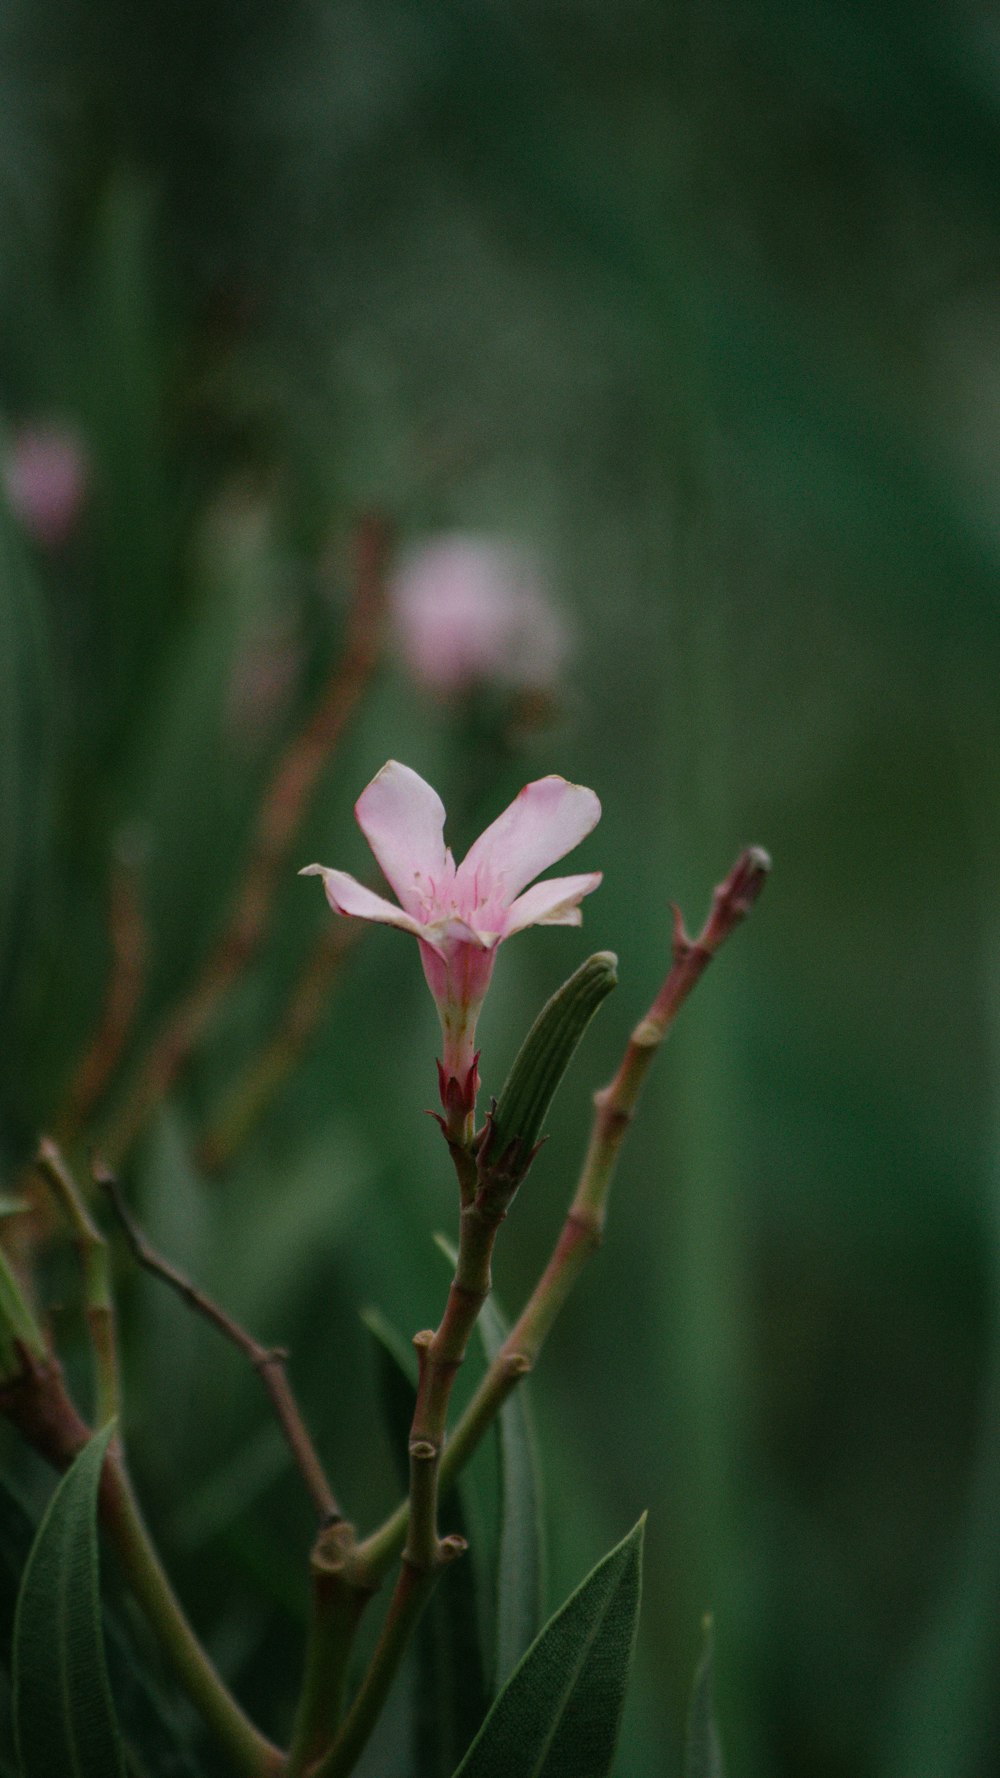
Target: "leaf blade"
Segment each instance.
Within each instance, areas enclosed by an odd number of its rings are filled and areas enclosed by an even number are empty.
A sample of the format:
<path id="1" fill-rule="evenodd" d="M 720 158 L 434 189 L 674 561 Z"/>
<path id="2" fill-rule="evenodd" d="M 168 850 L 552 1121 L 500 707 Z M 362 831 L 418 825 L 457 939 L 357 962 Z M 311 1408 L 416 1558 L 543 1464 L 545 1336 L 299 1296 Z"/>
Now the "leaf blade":
<path id="1" fill-rule="evenodd" d="M 541 1623 L 545 1590 L 545 1563 L 540 1464 L 525 1380 L 505 1401 L 497 1421 L 500 1480 L 500 1534 L 497 1558 L 497 1597 L 494 1687 L 499 1692 L 535 1638 Z M 506 1339 L 509 1326 L 491 1298 L 482 1310 L 478 1329 L 489 1363 Z"/>
<path id="2" fill-rule="evenodd" d="M 50 1778 L 56 1771 L 77 1778 L 125 1778 L 124 1756 L 107 1674 L 101 1618 L 96 1510 L 99 1483 L 106 1450 L 114 1429 L 113 1421 L 85 1445 L 53 1494 L 29 1554 L 18 1599 L 13 1633 L 13 1707 L 15 1742 L 23 1778 Z"/>
<path id="3" fill-rule="evenodd" d="M 603 1558 L 542 1630 L 494 1704 L 454 1778 L 508 1778 L 513 1771 L 521 1778 L 607 1778 L 614 1756 L 634 1646 L 640 1596 L 643 1517 L 629 1535 Z"/>
<path id="4" fill-rule="evenodd" d="M 704 1623 L 704 1646 L 695 1674 L 689 1711 L 684 1760 L 684 1778 L 726 1778 L 720 1738 L 715 1718 L 714 1701 L 714 1644 L 712 1618 L 708 1616 Z"/>

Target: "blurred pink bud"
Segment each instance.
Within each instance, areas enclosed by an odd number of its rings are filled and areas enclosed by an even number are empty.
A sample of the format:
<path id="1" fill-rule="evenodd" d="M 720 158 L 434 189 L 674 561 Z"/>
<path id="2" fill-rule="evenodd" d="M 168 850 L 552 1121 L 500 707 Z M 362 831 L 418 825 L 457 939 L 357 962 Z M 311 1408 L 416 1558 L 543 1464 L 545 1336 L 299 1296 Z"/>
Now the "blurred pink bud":
<path id="1" fill-rule="evenodd" d="M 427 544 L 404 560 L 389 591 L 399 648 L 413 676 L 432 692 L 446 696 L 460 694 L 486 682 L 517 690 L 550 688 L 558 679 L 568 651 L 569 640 L 565 625 L 524 560 L 509 546 L 474 536 L 455 534 Z"/>
<path id="2" fill-rule="evenodd" d="M 28 534 L 45 549 L 57 549 L 68 543 L 81 518 L 87 494 L 88 466 L 80 441 L 70 428 L 54 423 L 26 423 L 12 434 L 3 464 L 3 479 L 9 506 Z"/>
<path id="3" fill-rule="evenodd" d="M 289 616 L 275 613 L 269 621 L 260 621 L 240 646 L 233 664 L 226 700 L 227 726 L 232 737 L 240 746 L 259 751 L 269 743 L 276 728 L 287 712 L 302 668 L 303 652 L 297 629 Z"/>

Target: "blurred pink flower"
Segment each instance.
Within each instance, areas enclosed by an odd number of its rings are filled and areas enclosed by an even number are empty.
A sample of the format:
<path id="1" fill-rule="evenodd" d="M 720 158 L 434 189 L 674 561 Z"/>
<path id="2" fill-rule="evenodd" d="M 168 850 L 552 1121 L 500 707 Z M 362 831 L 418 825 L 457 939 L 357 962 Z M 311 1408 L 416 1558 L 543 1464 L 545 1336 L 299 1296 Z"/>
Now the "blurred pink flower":
<path id="1" fill-rule="evenodd" d="M 557 680 L 568 651 L 567 629 L 540 586 L 514 548 L 478 537 L 456 534 L 425 545 L 404 560 L 389 591 L 399 648 L 413 676 L 434 693 L 457 695 L 483 683 L 497 683 L 515 690 L 550 687 Z"/>
<path id="2" fill-rule="evenodd" d="M 367 787 L 355 806 L 356 818 L 387 880 L 399 899 L 398 906 L 367 889 L 347 873 L 313 863 L 299 874 L 321 876 L 329 903 L 336 912 L 397 926 L 418 938 L 426 978 L 438 1008 L 443 1034 L 442 1097 L 451 1079 L 458 1083 L 465 1110 L 471 1114 L 476 1086 L 475 1027 L 500 942 L 530 925 L 580 925 L 580 901 L 601 883 L 600 871 L 553 879 L 525 888 L 537 875 L 575 847 L 597 824 L 602 809 L 594 791 L 552 775 L 527 785 L 509 807 L 484 831 L 458 867 L 443 840 L 445 809 L 436 792 L 414 770 L 390 760 Z"/>
<path id="3" fill-rule="evenodd" d="M 88 479 L 87 461 L 78 438 L 70 428 L 58 424 L 37 422 L 24 425 L 13 433 L 3 463 L 4 488 L 12 511 L 30 536 L 47 549 L 58 549 L 68 541 L 77 527 L 86 499 Z"/>

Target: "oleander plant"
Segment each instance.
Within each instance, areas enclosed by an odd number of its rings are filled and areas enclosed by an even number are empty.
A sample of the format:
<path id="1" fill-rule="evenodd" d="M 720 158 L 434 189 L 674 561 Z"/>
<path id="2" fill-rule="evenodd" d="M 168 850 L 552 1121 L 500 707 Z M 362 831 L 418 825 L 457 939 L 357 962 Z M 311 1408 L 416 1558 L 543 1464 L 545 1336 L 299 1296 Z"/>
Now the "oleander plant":
<path id="1" fill-rule="evenodd" d="M 1000 81 L 991 9 L 829 0 L 627 0 L 5 0 L 0 7 L 0 1778 L 230 1778 L 245 1771 L 386 1778 L 719 1778 L 830 1778 L 995 1778 L 1000 1768 L 1000 1134 L 1000 529 L 997 525 Z"/>
<path id="2" fill-rule="evenodd" d="M 1 1264 L 2 1358 L 0 1410 L 29 1446 L 62 1475 L 35 1534 L 19 1519 L 25 1557 L 11 1628 L 10 1689 L 14 1751 L 22 1778 L 70 1770 L 84 1778 L 185 1766 L 186 1750 L 157 1697 L 164 1677 L 186 1699 L 230 1771 L 248 1778 L 346 1778 L 358 1769 L 411 1648 L 421 1662 L 419 1688 L 411 1694 L 413 1772 L 440 1770 L 441 1749 L 470 1740 L 454 1768 L 456 1778 L 521 1773 L 600 1778 L 613 1768 L 640 1607 L 643 1520 L 630 1529 L 547 1621 L 540 1624 L 539 1479 L 522 1395 L 555 1319 L 602 1236 L 617 1159 L 653 1057 L 706 966 L 758 897 L 770 865 L 759 847 L 744 852 L 717 891 L 704 930 L 691 939 L 675 907 L 669 972 L 633 1031 L 613 1080 L 597 1092 L 579 1177 L 549 1262 L 510 1326 L 491 1302 L 493 1250 L 543 1142 L 549 1105 L 595 1013 L 617 983 L 616 955 L 603 950 L 583 961 L 538 1013 L 501 1088 L 481 1110 L 477 1024 L 502 941 L 534 925 L 579 927 L 581 900 L 600 886 L 600 871 L 533 881 L 590 835 L 602 814 L 597 794 L 553 774 L 529 783 L 456 864 L 444 841 L 445 808 L 436 792 L 411 768 L 389 760 L 356 801 L 357 820 L 397 903 L 336 868 L 310 864 L 337 916 L 391 925 L 414 935 L 441 1026 L 437 1120 L 457 1187 L 456 1219 L 438 1242 L 453 1273 L 437 1328 L 414 1332 L 410 1349 L 391 1320 L 369 1318 L 385 1375 L 380 1410 L 407 1484 L 403 1500 L 378 1526 L 356 1527 L 343 1510 L 330 1473 L 294 1396 L 285 1349 L 266 1346 L 147 1241 L 104 1154 L 92 1153 L 87 1181 L 76 1178 L 63 1149 L 86 1145 L 81 1120 L 121 1033 L 125 982 L 111 978 L 106 1010 L 67 1096 L 61 1143 L 46 1135 L 9 1213 L 25 1231 Z M 234 1696 L 188 1618 L 146 1526 L 126 1461 L 118 1324 L 109 1249 L 96 1196 L 114 1214 L 135 1259 L 235 1346 L 258 1375 L 318 1524 L 306 1565 L 310 1600 L 297 1699 L 285 1747 Z M 248 909 L 260 924 L 263 870 L 274 880 L 294 828 L 275 814 L 302 780 L 284 760 L 268 791 L 256 851 L 218 950 L 186 1004 L 170 1013 L 103 1134 L 104 1152 L 126 1158 L 210 1003 L 235 983 L 247 949 Z M 36 1261 L 42 1248 L 73 1244 L 93 1373 L 79 1402 L 66 1377 Z M 475 1452 L 488 1439 L 498 1443 L 493 1532 L 472 1556 L 462 1478 Z M 707 1650 L 692 1706 L 688 1758 L 692 1770 L 722 1773 Z M 156 1654 L 149 1667 L 101 1600 L 100 1531 Z M 476 1623 L 486 1630 L 492 1670 L 480 1674 L 482 1721 L 469 1706 Z M 476 1338 L 484 1356 L 480 1378 L 459 1412 L 452 1408 L 455 1381 Z M 126 1648 L 127 1697 L 109 1680 L 108 1634 Z M 380 1620 L 371 1646 L 361 1652 L 358 1635 L 369 1616 Z M 127 973 L 130 946 L 120 933 L 116 963 Z M 477 1584 L 486 1567 L 493 1575 L 487 1599 Z M 338 709 L 346 683 L 343 665 L 335 683 Z"/>

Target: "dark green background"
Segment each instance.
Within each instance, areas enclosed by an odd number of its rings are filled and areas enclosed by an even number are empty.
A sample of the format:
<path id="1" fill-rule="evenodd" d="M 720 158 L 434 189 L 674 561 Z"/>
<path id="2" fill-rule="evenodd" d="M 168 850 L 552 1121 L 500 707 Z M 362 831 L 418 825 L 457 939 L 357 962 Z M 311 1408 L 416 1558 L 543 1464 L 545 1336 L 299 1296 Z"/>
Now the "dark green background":
<path id="1" fill-rule="evenodd" d="M 581 638 L 560 720 L 516 749 L 493 746 L 488 725 L 430 704 L 389 664 L 325 779 L 294 859 L 366 869 L 350 807 L 386 756 L 406 759 L 442 790 L 460 851 L 527 778 L 552 770 L 597 787 L 606 815 L 572 868 L 605 868 L 582 933 L 532 932 L 503 953 L 482 1028 L 486 1086 L 495 1090 L 536 1005 L 591 948 L 617 949 L 622 974 L 555 1109 L 550 1141 L 506 1229 L 497 1283 L 511 1305 L 529 1286 L 556 1231 L 585 1133 L 588 1091 L 606 1076 L 667 963 L 671 898 L 696 922 L 740 844 L 767 844 L 775 877 L 756 915 L 699 991 L 653 1078 L 620 1173 L 605 1251 L 572 1301 L 531 1388 L 549 1463 L 553 1603 L 649 1507 L 644 1624 L 620 1778 L 673 1778 L 703 1610 L 715 1609 L 721 1727 L 735 1778 L 985 1778 L 1000 1768 L 1000 1322 L 997 724 L 1000 413 L 1000 39 L 991 9 L 882 4 L 375 4 L 6 0 L 0 13 L 0 397 L 5 425 L 52 412 L 75 422 L 91 455 L 92 493 L 81 534 L 52 558 L 4 522 L 0 592 L 0 973 L 4 1006 L 3 1165 L 14 1179 L 96 1019 L 106 966 L 105 883 L 115 846 L 141 861 L 154 953 L 143 1030 L 193 976 L 223 912 L 268 762 L 323 678 L 339 644 L 351 526 L 376 504 L 405 539 L 454 528 L 511 534 L 536 548 Z M 269 1030 L 326 911 L 317 887 L 288 873 L 268 947 L 124 1175 L 156 1238 L 267 1338 L 288 1342 L 313 1423 L 352 1513 L 368 1526 L 393 1497 L 359 1308 L 374 1301 L 407 1332 L 438 1317 L 444 1279 L 429 1232 L 454 1227 L 452 1187 L 431 1122 L 435 1020 L 409 940 L 378 930 L 355 955 L 299 1075 L 221 1183 L 198 1178 L 191 1147 L 232 1076 Z M 130 1430 L 141 1489 L 195 1617 L 274 1733 L 286 1724 L 308 1519 L 239 1362 L 148 1283 L 127 1283 Z M 234 661 L 279 618 L 302 646 L 293 705 L 278 726 L 236 744 L 225 720 Z M 396 1778 L 385 1746 L 368 1770 Z"/>

